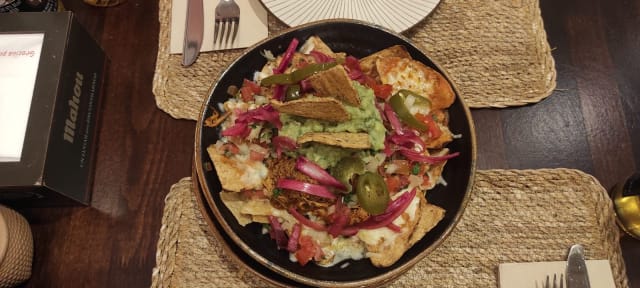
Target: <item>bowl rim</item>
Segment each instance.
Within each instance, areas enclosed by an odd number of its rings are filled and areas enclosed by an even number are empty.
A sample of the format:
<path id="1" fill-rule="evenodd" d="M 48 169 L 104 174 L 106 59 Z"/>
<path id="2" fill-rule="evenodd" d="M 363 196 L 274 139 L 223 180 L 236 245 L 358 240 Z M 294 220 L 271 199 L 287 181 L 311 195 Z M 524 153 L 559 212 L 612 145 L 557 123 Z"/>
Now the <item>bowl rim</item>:
<path id="1" fill-rule="evenodd" d="M 316 21 L 285 29 L 247 48 L 231 62 L 227 66 L 218 76 L 209 88 L 207 96 L 203 100 L 195 130 L 194 153 L 194 163 L 198 180 L 208 205 L 224 231 L 220 231 L 226 234 L 248 255 L 267 268 L 279 274 L 302 284 L 325 287 L 359 287 L 385 284 L 399 277 L 443 243 L 449 236 L 462 217 L 470 198 L 474 181 L 476 169 L 476 156 L 477 150 L 475 129 L 470 110 L 453 80 L 437 61 L 406 37 L 383 26 L 359 20 L 338 18 Z M 202 155 L 201 142 L 202 130 L 208 106 L 208 102 L 218 83 L 239 60 L 259 46 L 273 39 L 298 30 L 326 24 L 341 24 L 341 23 L 367 26 L 391 34 L 417 49 L 420 53 L 424 54 L 443 75 L 451 85 L 461 105 L 469 126 L 471 151 L 468 182 L 463 199 L 457 212 L 452 219 L 451 223 L 433 243 L 403 264 L 389 271 L 373 277 L 350 281 L 333 281 L 316 279 L 290 271 L 275 264 L 249 247 L 235 232 L 223 216 L 215 202 L 205 179 Z"/>

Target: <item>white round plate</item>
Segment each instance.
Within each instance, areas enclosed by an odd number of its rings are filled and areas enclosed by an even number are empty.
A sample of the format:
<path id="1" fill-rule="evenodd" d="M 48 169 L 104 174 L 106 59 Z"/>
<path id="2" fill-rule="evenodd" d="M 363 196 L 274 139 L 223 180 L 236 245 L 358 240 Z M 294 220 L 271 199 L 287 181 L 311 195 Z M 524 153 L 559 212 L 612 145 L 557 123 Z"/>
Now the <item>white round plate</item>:
<path id="1" fill-rule="evenodd" d="M 403 32 L 416 24 L 426 17 L 436 7 L 440 0 L 321 0 L 313 1 L 291 0 L 261 0 L 265 7 L 279 19 L 289 26 L 295 26 L 315 21 L 328 19 L 341 18 L 354 19 L 371 22 L 398 32 Z"/>

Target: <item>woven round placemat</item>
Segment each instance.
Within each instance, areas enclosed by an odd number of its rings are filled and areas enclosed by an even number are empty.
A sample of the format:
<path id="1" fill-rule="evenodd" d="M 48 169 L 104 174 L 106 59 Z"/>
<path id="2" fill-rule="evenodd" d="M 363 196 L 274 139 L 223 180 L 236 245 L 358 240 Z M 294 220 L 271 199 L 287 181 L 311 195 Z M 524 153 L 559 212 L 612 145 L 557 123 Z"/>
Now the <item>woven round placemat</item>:
<path id="1" fill-rule="evenodd" d="M 31 277 L 32 271 L 33 249 L 33 241 L 31 229 L 27 220 L 17 212 L 7 207 L 0 205 L 0 220 L 4 226 L 3 233 L 8 233 L 0 237 L 7 237 L 6 250 L 3 256 L 0 254 L 0 287 L 13 287 L 25 281 Z"/>
<path id="2" fill-rule="evenodd" d="M 472 108 L 517 106 L 540 101 L 551 94 L 556 84 L 556 72 L 554 62 L 543 25 L 538 0 L 443 0 L 431 15 L 404 34 L 442 65 L 455 82 L 467 104 Z M 160 35 L 153 89 L 158 107 L 176 118 L 197 119 L 202 102 L 219 73 L 234 59 L 240 55 L 241 49 L 201 53 L 197 61 L 190 67 L 181 67 L 181 54 L 169 54 L 169 44 L 171 9 L 171 0 L 159 0 Z M 287 27 L 269 14 L 269 30 L 270 36 Z"/>
<path id="3" fill-rule="evenodd" d="M 497 287 L 498 264 L 509 262 L 563 261 L 571 244 L 580 243 L 586 247 L 586 259 L 609 259 L 617 288 L 629 287 L 619 243 L 619 231 L 616 225 L 612 204 L 604 189 L 594 177 L 576 170 L 564 169 L 543 169 L 538 170 L 485 170 L 477 172 L 472 196 L 461 220 L 447 240 L 431 254 L 402 276 L 388 286 L 395 287 Z M 244 270 L 234 259 L 209 229 L 196 203 L 190 178 L 184 178 L 173 186 L 167 197 L 156 257 L 157 264 L 153 271 L 152 287 L 261 287 L 270 285 Z"/>

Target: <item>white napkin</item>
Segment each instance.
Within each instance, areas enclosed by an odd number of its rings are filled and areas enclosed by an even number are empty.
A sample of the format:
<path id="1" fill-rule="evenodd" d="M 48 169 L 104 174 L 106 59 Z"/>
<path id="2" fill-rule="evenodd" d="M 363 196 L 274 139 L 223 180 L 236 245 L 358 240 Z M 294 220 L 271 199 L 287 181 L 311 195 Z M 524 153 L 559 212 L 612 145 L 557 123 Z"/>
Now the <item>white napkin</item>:
<path id="1" fill-rule="evenodd" d="M 222 49 L 243 48 L 250 46 L 267 37 L 268 35 L 267 11 L 258 0 L 235 0 L 240 8 L 240 21 L 239 28 L 236 40 L 231 47 L 225 47 Z M 170 54 L 178 54 L 182 53 L 183 49 L 185 26 L 186 22 L 187 0 L 173 0 L 172 4 L 170 38 Z M 200 52 L 206 51 L 223 50 L 213 45 L 213 34 L 215 22 L 215 8 L 218 3 L 218 0 L 203 0 L 204 14 L 204 31 L 203 42 Z"/>
<path id="2" fill-rule="evenodd" d="M 43 33 L 14 34 L 10 33 L 5 34 L 0 33 L 0 68 L 0 106 L 0 162 L 20 162 L 34 89 L 44 37 Z"/>
<path id="3" fill-rule="evenodd" d="M 510 263 L 504 263 L 499 265 L 499 288 L 514 288 L 541 287 L 547 275 L 551 275 L 550 281 L 552 281 L 553 274 L 556 273 L 559 277 L 561 273 L 565 274 L 566 261 L 557 261 L 553 262 Z M 615 288 L 615 286 L 609 262 L 608 260 L 587 260 L 586 263 L 589 276 L 589 280 L 591 287 L 604 288 Z"/>

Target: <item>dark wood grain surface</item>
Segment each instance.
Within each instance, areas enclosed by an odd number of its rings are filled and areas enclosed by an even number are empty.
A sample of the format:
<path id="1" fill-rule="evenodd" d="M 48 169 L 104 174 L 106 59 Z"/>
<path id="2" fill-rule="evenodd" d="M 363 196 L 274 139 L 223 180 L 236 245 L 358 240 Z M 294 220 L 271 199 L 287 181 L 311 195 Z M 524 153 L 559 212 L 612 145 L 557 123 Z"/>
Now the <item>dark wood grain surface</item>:
<path id="1" fill-rule="evenodd" d="M 34 274 L 24 287 L 148 287 L 150 283 L 162 213 L 164 199 L 171 185 L 183 177 L 189 177 L 195 122 L 174 119 L 157 108 L 151 90 L 156 58 L 159 26 L 157 1 L 129 0 L 124 5 L 108 8 L 89 7 L 78 0 L 66 0 L 65 7 L 75 12 L 80 21 L 103 48 L 110 60 L 102 108 L 97 162 L 91 207 L 20 209 L 31 223 L 35 242 Z M 550 97 L 538 104 L 506 109 L 481 109 L 473 111 L 478 137 L 478 168 L 547 168 L 562 167 L 580 169 L 595 176 L 606 189 L 640 169 L 640 72 L 640 1 L 568 0 L 540 0 L 542 13 L 558 71 L 557 90 Z M 621 241 L 631 287 L 640 288 L 640 241 L 624 236 Z"/>

